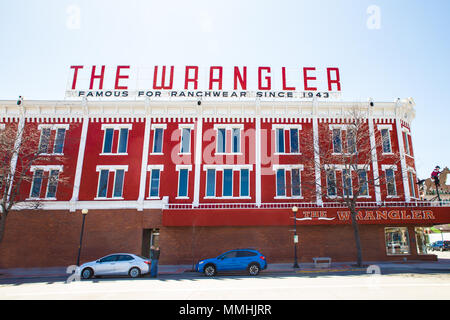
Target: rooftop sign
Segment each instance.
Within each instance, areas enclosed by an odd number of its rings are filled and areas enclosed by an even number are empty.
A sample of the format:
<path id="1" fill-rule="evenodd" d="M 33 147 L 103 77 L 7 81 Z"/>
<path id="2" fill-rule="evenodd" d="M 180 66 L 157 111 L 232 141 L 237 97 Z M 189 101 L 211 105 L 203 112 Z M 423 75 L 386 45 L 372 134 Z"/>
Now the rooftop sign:
<path id="1" fill-rule="evenodd" d="M 341 80 L 339 68 L 335 67 L 318 68 L 314 67 L 298 67 L 294 68 L 262 66 L 254 67 L 241 66 L 227 67 L 217 66 L 201 67 L 193 65 L 185 66 L 156 65 L 151 67 L 134 67 L 130 65 L 119 65 L 115 66 L 97 65 L 88 66 L 84 65 L 71 65 L 69 69 L 69 75 L 66 88 L 65 98 L 126 98 L 130 99 L 147 98 L 193 98 L 197 99 L 218 98 L 233 98 L 237 99 L 250 98 L 283 98 L 310 99 L 314 97 L 327 99 L 339 96 L 341 89 Z"/>

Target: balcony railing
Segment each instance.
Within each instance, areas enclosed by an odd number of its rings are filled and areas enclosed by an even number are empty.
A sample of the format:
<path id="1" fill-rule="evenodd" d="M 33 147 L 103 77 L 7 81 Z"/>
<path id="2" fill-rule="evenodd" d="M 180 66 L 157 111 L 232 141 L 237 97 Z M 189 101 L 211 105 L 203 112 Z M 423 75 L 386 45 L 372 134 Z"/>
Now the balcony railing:
<path id="1" fill-rule="evenodd" d="M 171 210 L 185 210 L 200 209 L 207 210 L 222 209 L 220 210 L 229 209 L 290 209 L 295 206 L 300 209 L 305 208 L 311 209 L 336 208 L 347 208 L 346 204 L 339 202 L 327 202 L 320 205 L 316 203 L 297 203 L 291 202 L 289 203 L 264 203 L 260 204 L 252 203 L 204 203 L 196 205 L 190 204 L 178 204 L 170 203 L 165 205 L 164 209 Z M 362 209 L 373 208 L 371 209 L 384 208 L 402 208 L 406 207 L 410 208 L 419 207 L 423 208 L 444 207 L 450 207 L 450 201 L 417 201 L 411 202 L 397 201 L 395 202 L 387 201 L 385 202 L 357 202 L 357 208 Z"/>

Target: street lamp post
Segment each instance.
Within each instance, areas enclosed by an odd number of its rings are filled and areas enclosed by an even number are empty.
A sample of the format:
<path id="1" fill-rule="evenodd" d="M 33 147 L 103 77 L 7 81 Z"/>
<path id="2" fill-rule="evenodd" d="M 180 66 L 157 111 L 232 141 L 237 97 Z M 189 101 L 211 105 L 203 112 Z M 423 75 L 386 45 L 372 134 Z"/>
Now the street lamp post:
<path id="1" fill-rule="evenodd" d="M 84 230 L 85 220 L 86 217 L 88 212 L 88 209 L 83 209 L 82 212 L 83 219 L 82 220 L 82 226 L 80 235 L 80 239 L 78 255 L 77 260 L 77 266 L 81 265 L 80 264 L 80 259 L 82 243 Z"/>
<path id="2" fill-rule="evenodd" d="M 297 250 L 298 238 L 296 226 L 296 216 L 298 209 L 295 205 L 292 209 L 294 216 L 294 263 L 293 268 L 299 268 L 297 257 Z"/>

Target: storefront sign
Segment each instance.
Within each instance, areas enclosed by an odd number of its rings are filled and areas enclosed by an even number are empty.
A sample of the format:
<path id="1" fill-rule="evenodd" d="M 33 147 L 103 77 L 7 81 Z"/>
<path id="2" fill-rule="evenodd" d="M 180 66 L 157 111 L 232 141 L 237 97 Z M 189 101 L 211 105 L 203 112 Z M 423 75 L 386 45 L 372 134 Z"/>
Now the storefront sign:
<path id="1" fill-rule="evenodd" d="M 99 99 L 110 98 L 172 98 L 190 99 L 229 98 L 267 98 L 271 99 L 284 98 L 310 99 L 315 97 L 324 99 L 338 97 L 341 90 L 341 78 L 339 68 L 335 67 L 318 68 L 314 67 L 296 67 L 292 68 L 282 67 L 277 68 L 266 66 L 251 67 L 243 66 L 226 67 L 220 66 L 201 67 L 197 66 L 186 66 L 180 67 L 165 65 L 161 65 L 149 67 L 134 67 L 130 65 L 109 66 L 103 65 L 71 65 L 69 69 L 69 76 L 66 89 L 66 98 L 95 98 Z"/>

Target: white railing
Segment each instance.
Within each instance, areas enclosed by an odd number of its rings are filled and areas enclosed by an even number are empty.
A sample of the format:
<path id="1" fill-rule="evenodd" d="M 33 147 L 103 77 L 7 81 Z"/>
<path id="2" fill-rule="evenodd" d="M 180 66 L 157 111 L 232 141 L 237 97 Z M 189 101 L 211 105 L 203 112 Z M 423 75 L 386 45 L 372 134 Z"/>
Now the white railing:
<path id="1" fill-rule="evenodd" d="M 321 205 L 314 203 L 299 203 L 291 202 L 289 203 L 264 203 L 260 204 L 252 203 L 203 203 L 196 206 L 192 204 L 180 204 L 170 203 L 165 205 L 163 209 L 174 210 L 183 210 L 202 209 L 206 210 L 211 209 L 290 209 L 295 206 L 300 209 L 305 208 L 313 209 L 330 208 L 348 208 L 344 203 L 338 202 L 326 202 Z M 399 201 L 387 201 L 383 202 L 357 202 L 357 209 L 373 208 L 374 209 L 386 207 L 390 208 L 403 207 L 424 207 L 428 208 L 437 207 L 450 207 L 450 202 L 446 201 L 413 201 L 409 202 Z"/>

